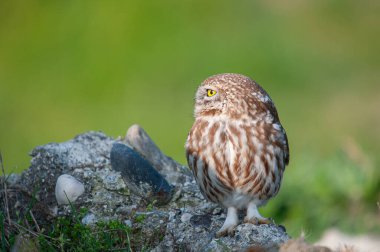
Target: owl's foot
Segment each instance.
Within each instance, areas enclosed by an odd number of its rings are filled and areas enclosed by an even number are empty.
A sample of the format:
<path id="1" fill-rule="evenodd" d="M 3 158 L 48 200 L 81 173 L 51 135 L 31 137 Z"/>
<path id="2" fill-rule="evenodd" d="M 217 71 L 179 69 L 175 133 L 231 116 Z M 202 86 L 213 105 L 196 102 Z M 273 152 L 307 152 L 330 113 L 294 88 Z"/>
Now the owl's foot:
<path id="1" fill-rule="evenodd" d="M 222 227 L 216 234 L 216 238 L 219 238 L 227 236 L 234 236 L 235 232 L 235 227 L 238 225 L 234 225 L 232 226 L 226 227 Z"/>
<path id="2" fill-rule="evenodd" d="M 220 230 L 216 233 L 216 237 L 218 238 L 223 237 L 229 235 L 229 236 L 233 236 L 235 232 L 235 228 L 238 224 L 238 220 L 237 209 L 233 207 L 229 207 L 227 213 L 227 217 L 223 225 Z"/>
<path id="3" fill-rule="evenodd" d="M 268 224 L 274 224 L 273 219 L 269 218 L 262 218 L 264 217 L 259 218 L 255 217 L 249 218 L 248 217 L 247 215 L 244 219 L 244 223 L 250 223 L 255 225 Z"/>
<path id="4" fill-rule="evenodd" d="M 258 211 L 256 204 L 255 204 L 252 202 L 248 204 L 247 211 L 247 215 L 244 220 L 245 223 L 249 223 L 257 225 L 264 224 L 269 224 L 273 223 L 273 220 L 269 218 L 268 219 L 261 216 L 259 212 Z"/>

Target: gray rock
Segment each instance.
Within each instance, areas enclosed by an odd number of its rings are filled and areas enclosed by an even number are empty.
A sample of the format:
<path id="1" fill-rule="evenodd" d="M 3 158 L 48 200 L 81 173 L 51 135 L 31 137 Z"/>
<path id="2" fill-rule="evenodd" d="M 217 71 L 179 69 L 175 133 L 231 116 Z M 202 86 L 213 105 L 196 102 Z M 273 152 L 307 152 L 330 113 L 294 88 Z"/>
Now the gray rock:
<path id="1" fill-rule="evenodd" d="M 161 151 L 148 135 L 143 128 L 136 124 L 131 126 L 128 130 L 125 138 L 125 142 L 138 152 L 173 185 L 184 182 L 183 174 L 191 175 L 189 169 L 183 166 L 161 152 Z"/>
<path id="2" fill-rule="evenodd" d="M 186 222 L 190 221 L 190 220 L 192 216 L 190 213 L 184 213 L 183 215 L 182 213 L 181 220 L 182 222 Z"/>
<path id="3" fill-rule="evenodd" d="M 120 172 L 113 171 L 106 168 L 107 169 L 103 169 L 98 172 L 99 175 L 102 180 L 103 186 L 104 184 L 105 189 L 113 191 L 118 191 L 120 192 L 124 190 L 128 193 L 127 186 L 124 181 L 120 173 Z"/>
<path id="4" fill-rule="evenodd" d="M 223 223 L 223 219 L 217 219 L 210 217 L 212 220 L 209 227 L 205 227 L 209 225 L 194 225 L 191 223 L 184 223 L 178 220 L 168 223 L 167 232 L 163 241 L 157 246 L 155 251 L 170 251 L 174 243 L 174 251 L 180 250 L 187 251 L 243 251 L 252 246 L 257 246 L 268 249 L 271 248 L 276 247 L 290 239 L 282 229 L 275 225 L 262 225 L 258 226 L 251 224 L 240 224 L 236 229 L 235 236 L 229 237 L 215 238 L 215 233 Z"/>
<path id="5" fill-rule="evenodd" d="M 82 218 L 81 223 L 85 225 L 94 225 L 97 221 L 97 219 L 95 215 L 96 214 L 90 213 L 86 215 Z"/>
<path id="6" fill-rule="evenodd" d="M 124 224 L 129 227 L 133 227 L 131 226 L 133 225 L 131 220 L 128 219 L 124 221 Z"/>
<path id="7" fill-rule="evenodd" d="M 199 215 L 195 215 L 190 218 L 190 223 L 195 227 L 202 227 L 209 228 L 211 224 L 211 216 L 206 214 L 203 214 Z"/>
<path id="8" fill-rule="evenodd" d="M 155 168 L 172 184 L 176 185 L 175 194 L 167 204 L 160 206 L 153 205 L 149 197 L 129 190 L 131 181 L 123 179 L 122 173 L 112 169 L 110 157 L 112 145 L 124 145 L 121 141 L 115 140 L 99 132 L 89 132 L 78 136 L 68 142 L 49 144 L 35 148 L 32 152 L 32 166 L 22 174 L 17 185 L 36 196 L 36 205 L 42 206 L 32 212 L 41 224 L 46 216 L 43 210 L 57 208 L 56 215 L 65 215 L 73 214 L 69 206 L 57 206 L 54 193 L 54 187 L 58 176 L 65 173 L 73 176 L 84 183 L 86 190 L 75 202 L 75 207 L 88 209 L 88 214 L 82 219 L 83 223 L 88 224 L 118 219 L 131 227 L 132 232 L 142 233 L 144 242 L 141 242 L 145 250 L 160 251 L 240 251 L 252 246 L 260 246 L 266 248 L 279 245 L 289 239 L 284 228 L 274 225 L 266 225 L 240 224 L 236 229 L 235 236 L 215 239 L 215 232 L 221 228 L 225 218 L 225 209 L 204 199 L 193 177 L 187 169 L 168 158 L 158 149 L 144 131 L 140 128 L 133 126 L 135 133 L 131 130 L 127 136 L 129 143 L 141 156 L 136 154 L 125 155 L 120 152 L 120 159 L 129 159 L 122 162 L 135 162 L 135 169 L 129 169 L 135 173 L 140 171 L 141 165 L 146 166 L 141 155 L 146 158 L 148 165 Z M 152 186 L 152 191 L 157 192 L 162 185 L 167 191 L 170 186 L 166 183 L 156 187 Z M 21 200 L 23 193 L 15 195 L 13 202 Z M 23 202 L 16 211 L 22 211 L 27 202 Z M 145 181 L 150 175 L 145 175 L 140 180 Z M 164 181 L 156 173 L 158 181 Z M 143 247 L 136 247 L 133 249 L 139 251 Z"/>
<path id="9" fill-rule="evenodd" d="M 37 198 L 42 201 L 50 207 L 56 205 L 55 195 L 52 193 L 55 189 L 55 183 L 61 174 L 72 174 L 75 169 L 80 169 L 89 168 L 93 171 L 107 167 L 111 168 L 109 158 L 111 148 L 114 141 L 113 139 L 100 132 L 89 132 L 77 136 L 73 139 L 62 143 L 52 143 L 42 146 L 36 147 L 31 153 L 32 158 L 30 168 L 23 172 L 21 176 L 21 183 L 26 188 L 30 188 L 31 192 L 35 192 Z"/>
<path id="10" fill-rule="evenodd" d="M 152 167 L 148 161 L 147 161 L 136 152 L 125 144 L 115 143 L 111 150 L 111 164 L 113 169 L 120 172 L 123 177 L 129 182 L 128 184 L 129 188 L 137 194 L 152 202 L 156 200 L 158 204 L 165 204 L 170 200 L 173 194 L 173 187 L 170 186 L 166 180 L 157 170 Z"/>
<path id="11" fill-rule="evenodd" d="M 6 177 L 6 183 L 10 186 L 16 185 L 20 181 L 21 177 L 20 175 L 15 173 L 12 173 L 7 176 Z"/>

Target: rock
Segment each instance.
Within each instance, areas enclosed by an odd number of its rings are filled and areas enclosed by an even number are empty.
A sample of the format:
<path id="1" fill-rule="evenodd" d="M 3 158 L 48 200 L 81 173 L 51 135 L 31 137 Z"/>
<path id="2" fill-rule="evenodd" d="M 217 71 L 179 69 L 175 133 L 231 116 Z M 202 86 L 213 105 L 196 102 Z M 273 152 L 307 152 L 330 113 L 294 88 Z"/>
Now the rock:
<path id="1" fill-rule="evenodd" d="M 202 227 L 209 228 L 211 224 L 211 216 L 206 214 L 202 214 L 204 215 L 195 215 L 191 217 L 190 222 L 194 227 Z"/>
<path id="2" fill-rule="evenodd" d="M 74 177 L 70 175 L 66 174 L 62 174 L 64 175 L 59 176 L 56 183 L 55 192 L 56 199 L 59 205 L 68 204 L 75 202 L 77 198 L 83 194 L 85 190 L 83 184 Z"/>
<path id="3" fill-rule="evenodd" d="M 97 221 L 97 219 L 95 215 L 96 214 L 90 213 L 86 215 L 82 218 L 81 223 L 85 225 L 94 225 Z"/>
<path id="4" fill-rule="evenodd" d="M 53 193 L 55 189 L 55 185 L 58 178 L 61 174 L 72 174 L 77 169 L 83 171 L 83 169 L 88 168 L 94 173 L 97 169 L 101 169 L 107 167 L 111 168 L 109 158 L 111 148 L 114 141 L 113 139 L 100 132 L 88 132 L 77 136 L 73 139 L 62 143 L 52 143 L 42 146 L 36 147 L 31 153 L 32 158 L 30 168 L 22 173 L 20 182 L 24 188 L 31 188 L 31 192 L 35 192 L 35 196 L 50 207 L 56 206 L 56 199 Z"/>
<path id="5" fill-rule="evenodd" d="M 136 152 L 124 144 L 119 143 L 115 143 L 111 150 L 111 164 L 113 169 L 120 172 L 123 177 L 127 180 L 130 190 L 151 202 L 156 200 L 158 204 L 165 204 L 170 200 L 173 194 L 173 189 L 161 174 L 151 166 L 149 162 L 148 162 Z"/>
<path id="6" fill-rule="evenodd" d="M 13 173 L 9 174 L 6 178 L 6 181 L 9 186 L 11 186 L 15 185 L 20 182 L 21 176 L 18 174 Z"/>
<path id="7" fill-rule="evenodd" d="M 17 218 L 18 214 L 25 214 L 25 206 L 33 204 L 33 214 L 41 227 L 47 229 L 52 223 L 45 223 L 53 217 L 72 214 L 72 207 L 65 205 L 57 205 L 54 189 L 59 175 L 66 174 L 72 176 L 84 184 L 85 192 L 75 200 L 75 209 L 83 208 L 88 212 L 81 221 L 87 225 L 114 220 L 118 220 L 131 227 L 131 234 L 141 234 L 141 238 L 131 241 L 133 250 L 172 251 L 243 251 L 254 246 L 277 247 L 289 239 L 284 228 L 272 224 L 257 226 L 250 224 L 240 224 L 236 229 L 235 236 L 216 239 L 215 234 L 223 224 L 225 217 L 225 209 L 205 200 L 189 170 L 164 155 L 142 129 L 135 125 L 128 131 L 127 138 L 129 146 L 100 132 L 88 132 L 62 143 L 53 143 L 37 147 L 32 152 L 32 162 L 30 168 L 23 172 L 13 188 L 23 188 L 18 194 L 15 189 L 9 195 L 9 206 L 15 206 L 11 215 Z M 52 217 L 48 217 L 48 209 L 57 209 Z M 167 204 L 158 205 L 152 204 L 155 199 Z M 142 185 L 147 195 L 135 188 Z M 162 198 L 156 196 L 162 191 Z M 175 185 L 174 191 L 171 185 Z M 173 191 L 175 196 L 171 197 Z"/>
<path id="8" fill-rule="evenodd" d="M 102 180 L 102 182 L 105 188 L 108 190 L 122 192 L 120 191 L 125 191 L 127 195 L 130 192 L 127 190 L 127 186 L 124 181 L 123 178 L 119 172 L 112 171 L 106 168 L 107 169 L 103 169 L 98 172 L 99 176 Z"/>
<path id="9" fill-rule="evenodd" d="M 199 217 L 192 221 L 188 222 L 183 222 L 181 216 L 175 217 L 173 221 L 169 222 L 166 229 L 166 234 L 163 241 L 156 247 L 154 251 L 244 251 L 254 245 L 266 248 L 278 247 L 281 244 L 289 240 L 289 236 L 279 227 L 273 224 L 256 226 L 252 224 L 242 224 L 238 225 L 234 236 L 230 236 L 219 238 L 220 239 L 215 238 L 215 234 L 220 228 L 223 223 L 224 219 L 217 216 L 210 215 L 207 217 L 204 215 L 198 215 Z"/>
<path id="10" fill-rule="evenodd" d="M 129 227 L 132 227 L 132 221 L 128 219 L 124 221 L 124 224 Z"/>
<path id="11" fill-rule="evenodd" d="M 190 221 L 190 220 L 192 216 L 190 213 L 184 213 L 183 215 L 182 213 L 181 220 L 182 222 L 186 222 Z"/>
<path id="12" fill-rule="evenodd" d="M 138 230 L 141 230 L 141 233 L 144 234 L 143 240 L 145 244 L 151 244 L 151 247 L 155 247 L 159 245 L 160 241 L 164 236 L 166 232 L 167 225 L 168 219 L 168 215 L 166 211 L 156 210 L 151 212 L 141 213 L 138 214 L 144 216 L 140 221 L 136 221 L 133 223 L 133 227 Z"/>
<path id="13" fill-rule="evenodd" d="M 183 182 L 183 174 L 191 175 L 189 169 L 183 166 L 161 152 L 161 151 L 148 135 L 143 128 L 136 124 L 131 126 L 128 130 L 125 138 L 125 142 L 144 157 L 147 161 L 165 177 L 171 184 L 176 185 Z"/>

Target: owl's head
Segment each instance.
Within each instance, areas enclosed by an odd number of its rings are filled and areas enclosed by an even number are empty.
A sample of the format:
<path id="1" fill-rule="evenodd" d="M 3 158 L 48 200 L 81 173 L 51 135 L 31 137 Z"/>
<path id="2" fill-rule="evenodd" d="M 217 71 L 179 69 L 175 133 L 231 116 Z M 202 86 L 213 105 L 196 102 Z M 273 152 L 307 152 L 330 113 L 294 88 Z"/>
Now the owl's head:
<path id="1" fill-rule="evenodd" d="M 226 94 L 220 83 L 216 81 L 214 82 L 208 82 L 207 79 L 200 85 L 196 93 L 195 100 L 195 116 L 215 115 L 220 114 L 225 106 Z"/>
<path id="2" fill-rule="evenodd" d="M 218 115 L 225 113 L 230 115 L 231 113 L 236 114 L 246 113 L 260 107 L 258 98 L 262 97 L 270 99 L 266 93 L 259 85 L 249 78 L 243 75 L 228 73 L 211 76 L 206 79 L 199 87 L 196 93 L 195 102 L 195 117 L 211 115 L 211 116 Z"/>

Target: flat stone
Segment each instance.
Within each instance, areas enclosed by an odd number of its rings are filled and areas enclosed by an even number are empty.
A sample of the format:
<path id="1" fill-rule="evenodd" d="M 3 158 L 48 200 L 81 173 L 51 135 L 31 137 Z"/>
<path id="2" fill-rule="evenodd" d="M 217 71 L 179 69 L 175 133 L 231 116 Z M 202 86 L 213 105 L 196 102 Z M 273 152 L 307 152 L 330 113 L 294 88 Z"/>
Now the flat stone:
<path id="1" fill-rule="evenodd" d="M 153 168 L 151 164 L 138 153 L 126 145 L 121 143 L 115 143 L 111 150 L 111 165 L 114 170 L 121 172 L 122 177 L 127 180 L 127 185 L 131 191 L 152 202 L 156 200 L 158 204 L 164 204 L 170 201 L 173 194 L 173 188 L 159 172 Z"/>
<path id="2" fill-rule="evenodd" d="M 184 213 L 183 215 L 182 213 L 181 220 L 182 222 L 186 222 L 190 221 L 190 220 L 192 216 L 192 214 L 188 213 Z"/>
<path id="3" fill-rule="evenodd" d="M 128 130 L 125 138 L 125 142 L 141 155 L 158 171 L 164 176 L 168 182 L 174 185 L 186 183 L 185 179 L 187 177 L 183 175 L 191 175 L 190 170 L 177 162 L 163 153 L 161 151 L 154 142 L 145 131 L 143 128 L 136 124 L 131 126 Z"/>
<path id="4" fill-rule="evenodd" d="M 94 225 L 97 221 L 97 219 L 95 215 L 96 214 L 90 213 L 86 215 L 82 218 L 82 220 L 81 221 L 83 225 Z"/>

